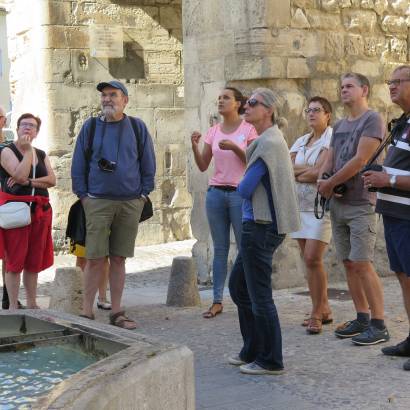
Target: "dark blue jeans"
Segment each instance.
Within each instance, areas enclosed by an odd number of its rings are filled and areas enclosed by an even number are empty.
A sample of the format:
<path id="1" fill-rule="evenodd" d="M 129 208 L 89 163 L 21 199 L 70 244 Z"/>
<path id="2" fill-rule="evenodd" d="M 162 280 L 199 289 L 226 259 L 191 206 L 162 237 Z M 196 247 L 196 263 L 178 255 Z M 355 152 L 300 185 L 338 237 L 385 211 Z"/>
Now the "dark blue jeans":
<path id="1" fill-rule="evenodd" d="M 272 224 L 259 224 L 249 221 L 245 221 L 242 226 L 241 247 L 230 276 L 229 288 L 232 299 L 237 306 L 240 328 L 244 343 L 239 355 L 241 359 L 247 362 L 255 362 L 262 367 L 270 370 L 283 368 L 282 347 L 281 329 L 277 312 L 272 296 L 272 286 L 271 281 L 273 252 L 277 249 L 284 239 L 285 235 L 279 235 Z"/>

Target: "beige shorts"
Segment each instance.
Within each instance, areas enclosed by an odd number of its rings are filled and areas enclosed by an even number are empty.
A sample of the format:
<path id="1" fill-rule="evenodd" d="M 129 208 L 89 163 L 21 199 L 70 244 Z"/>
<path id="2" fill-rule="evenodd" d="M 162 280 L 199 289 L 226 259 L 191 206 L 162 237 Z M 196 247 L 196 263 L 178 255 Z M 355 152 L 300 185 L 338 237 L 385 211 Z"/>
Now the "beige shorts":
<path id="1" fill-rule="evenodd" d="M 141 199 L 121 201 L 87 197 L 83 202 L 83 205 L 86 217 L 86 259 L 96 259 L 111 255 L 113 256 L 132 257 L 134 254 L 135 240 L 137 235 L 139 219 L 145 202 Z"/>
<path id="2" fill-rule="evenodd" d="M 376 239 L 377 225 L 377 215 L 375 214 L 374 207 L 370 204 L 354 206 L 342 203 L 336 200 L 331 200 L 330 205 L 330 213 L 333 237 L 338 258 L 342 260 L 361 261 L 372 261 L 374 256 L 374 251 Z"/>

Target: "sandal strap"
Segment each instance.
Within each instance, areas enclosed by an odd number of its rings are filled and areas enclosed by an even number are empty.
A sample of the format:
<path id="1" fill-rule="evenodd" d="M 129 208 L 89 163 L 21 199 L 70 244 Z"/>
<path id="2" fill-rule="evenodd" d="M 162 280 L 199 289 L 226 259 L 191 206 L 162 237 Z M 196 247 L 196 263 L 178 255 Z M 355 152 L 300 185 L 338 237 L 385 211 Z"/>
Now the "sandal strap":
<path id="1" fill-rule="evenodd" d="M 119 317 L 124 316 L 125 318 L 125 311 L 123 310 L 124 311 L 120 311 L 116 313 L 114 313 L 109 315 L 110 323 L 113 324 L 114 324 Z"/>

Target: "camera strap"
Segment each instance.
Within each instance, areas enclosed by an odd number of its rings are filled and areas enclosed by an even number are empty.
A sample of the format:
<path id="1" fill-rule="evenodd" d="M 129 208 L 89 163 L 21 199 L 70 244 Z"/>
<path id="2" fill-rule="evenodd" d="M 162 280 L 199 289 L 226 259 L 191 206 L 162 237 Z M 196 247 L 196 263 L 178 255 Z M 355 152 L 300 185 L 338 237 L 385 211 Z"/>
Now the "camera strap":
<path id="1" fill-rule="evenodd" d="M 395 140 L 396 135 L 403 131 L 407 123 L 408 119 L 408 115 L 404 114 L 402 116 L 389 122 L 388 126 L 389 132 L 388 136 L 384 139 L 376 151 L 367 163 L 366 166 L 367 167 L 375 162 L 380 155 L 384 150 L 388 144 L 392 143 L 395 145 L 394 138 Z"/>
<path id="2" fill-rule="evenodd" d="M 325 213 L 326 208 L 327 200 L 325 197 L 321 196 L 319 192 L 317 191 L 314 203 L 314 214 L 317 219 L 322 219 Z M 319 204 L 320 206 L 320 214 L 319 211 Z"/>

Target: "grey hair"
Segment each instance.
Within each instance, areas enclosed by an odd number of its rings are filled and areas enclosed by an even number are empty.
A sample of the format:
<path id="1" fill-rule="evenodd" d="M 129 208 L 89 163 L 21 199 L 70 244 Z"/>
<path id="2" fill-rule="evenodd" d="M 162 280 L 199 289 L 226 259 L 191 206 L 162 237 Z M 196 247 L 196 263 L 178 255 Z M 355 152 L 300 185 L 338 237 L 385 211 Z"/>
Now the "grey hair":
<path id="1" fill-rule="evenodd" d="M 366 98 L 369 99 L 370 95 L 371 88 L 369 79 L 365 76 L 359 73 L 353 72 L 349 72 L 342 75 L 341 78 L 342 81 L 346 79 L 347 78 L 352 78 L 356 80 L 360 86 L 361 87 L 362 87 L 366 86 L 368 90 L 368 93 Z"/>
<path id="2" fill-rule="evenodd" d="M 406 70 L 407 72 L 407 77 L 409 77 L 410 79 L 410 65 L 401 65 L 397 67 L 393 70 L 393 73 L 399 71 Z"/>
<path id="3" fill-rule="evenodd" d="M 272 118 L 272 123 L 274 124 L 276 123 L 277 113 L 277 105 L 278 101 L 277 97 L 273 91 L 267 88 L 261 87 L 255 89 L 252 93 L 253 95 L 257 95 L 261 97 L 265 105 L 270 108 L 273 108 Z"/>

